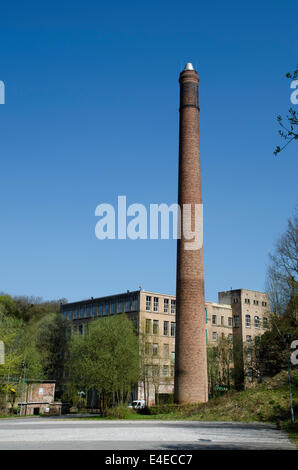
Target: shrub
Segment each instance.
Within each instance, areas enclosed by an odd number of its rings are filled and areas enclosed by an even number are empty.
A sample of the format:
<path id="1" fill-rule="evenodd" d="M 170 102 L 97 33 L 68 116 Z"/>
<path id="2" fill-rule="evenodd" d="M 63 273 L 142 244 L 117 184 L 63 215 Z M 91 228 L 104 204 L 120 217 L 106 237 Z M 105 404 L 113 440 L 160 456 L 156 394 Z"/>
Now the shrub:
<path id="1" fill-rule="evenodd" d="M 133 411 L 126 406 L 124 405 L 119 405 L 106 409 L 104 413 L 103 414 L 104 417 L 119 419 L 127 419 L 129 416 Z"/>

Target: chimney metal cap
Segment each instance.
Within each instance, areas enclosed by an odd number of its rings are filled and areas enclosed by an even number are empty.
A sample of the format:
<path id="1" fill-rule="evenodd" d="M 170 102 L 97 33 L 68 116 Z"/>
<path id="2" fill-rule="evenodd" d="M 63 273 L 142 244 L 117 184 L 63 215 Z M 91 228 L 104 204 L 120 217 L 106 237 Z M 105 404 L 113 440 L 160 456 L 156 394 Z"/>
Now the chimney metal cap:
<path id="1" fill-rule="evenodd" d="M 186 63 L 184 71 L 185 70 L 194 70 L 194 68 L 192 64 L 193 63 Z"/>

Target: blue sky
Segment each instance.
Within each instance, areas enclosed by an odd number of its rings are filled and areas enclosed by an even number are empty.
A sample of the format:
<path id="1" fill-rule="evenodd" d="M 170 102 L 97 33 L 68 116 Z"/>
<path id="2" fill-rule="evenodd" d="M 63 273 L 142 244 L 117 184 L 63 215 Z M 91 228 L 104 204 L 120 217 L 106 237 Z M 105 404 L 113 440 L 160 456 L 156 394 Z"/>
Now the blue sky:
<path id="1" fill-rule="evenodd" d="M 16 295 L 31 295 L 72 300 L 110 294 L 139 288 L 175 294 L 176 244 L 174 240 L 100 241 L 94 235 L 96 206 L 103 202 L 115 204 L 119 195 L 126 195 L 128 203 L 172 203 L 177 201 L 178 142 L 178 75 L 187 60 L 197 65 L 200 77 L 200 99 L 202 179 L 204 210 L 204 247 L 206 299 L 216 301 L 217 291 L 233 288 L 263 290 L 269 251 L 283 231 L 297 201 L 297 145 L 290 145 L 277 159 L 272 152 L 280 142 L 277 132 L 276 114 L 285 114 L 290 106 L 290 87 L 284 73 L 293 70 L 297 61 L 297 23 L 298 5 L 293 2 L 257 1 L 246 2 L 223 1 L 79 2 L 54 1 L 48 2 L 2 2 L 0 22 L 0 78 L 6 85 L 6 104 L 0 106 L 0 147 L 1 169 L 0 200 L 0 290 Z"/>

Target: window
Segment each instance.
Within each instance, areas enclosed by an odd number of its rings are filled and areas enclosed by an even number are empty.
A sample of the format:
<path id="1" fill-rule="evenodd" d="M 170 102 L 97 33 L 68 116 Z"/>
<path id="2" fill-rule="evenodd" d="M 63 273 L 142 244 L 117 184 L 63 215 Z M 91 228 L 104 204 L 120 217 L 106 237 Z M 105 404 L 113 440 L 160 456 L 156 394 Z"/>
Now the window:
<path id="1" fill-rule="evenodd" d="M 115 299 L 113 299 L 111 303 L 111 314 L 115 314 L 116 312 L 116 306 Z"/>
<path id="2" fill-rule="evenodd" d="M 81 325 L 83 324 L 79 325 L 79 335 L 82 336 L 83 336 L 83 325 Z"/>
<path id="3" fill-rule="evenodd" d="M 127 312 L 131 310 L 131 298 L 129 297 L 127 297 L 125 303 L 125 311 Z"/>
<path id="4" fill-rule="evenodd" d="M 255 316 L 254 319 L 254 326 L 257 328 L 261 327 L 260 326 L 260 320 L 258 316 Z"/>
<path id="5" fill-rule="evenodd" d="M 233 362 L 233 351 L 231 348 L 229 351 L 229 362 Z"/>
<path id="6" fill-rule="evenodd" d="M 171 322 L 171 336 L 174 337 L 175 337 L 176 326 L 175 322 Z"/>
<path id="7" fill-rule="evenodd" d="M 82 305 L 80 307 L 80 318 L 84 318 L 85 311 L 85 307 L 86 306 Z"/>
<path id="8" fill-rule="evenodd" d="M 171 314 L 176 314 L 176 300 L 171 300 Z"/>
<path id="9" fill-rule="evenodd" d="M 39 395 L 43 395 L 44 389 L 43 388 L 39 388 Z"/>
<path id="10" fill-rule="evenodd" d="M 247 343 L 251 343 L 252 341 L 252 337 L 249 335 L 246 336 L 246 341 Z"/>
<path id="11" fill-rule="evenodd" d="M 245 324 L 247 328 L 250 328 L 251 326 L 251 319 L 250 315 L 245 315 Z"/>
<path id="12" fill-rule="evenodd" d="M 169 311 L 169 299 L 164 299 L 164 313 L 168 313 Z"/>
<path id="13" fill-rule="evenodd" d="M 158 297 L 154 297 L 154 309 L 153 307 L 154 312 L 158 312 L 158 307 L 159 301 Z"/>
<path id="14" fill-rule="evenodd" d="M 102 316 L 103 314 L 103 304 L 99 304 L 98 307 L 98 316 Z"/>
<path id="15" fill-rule="evenodd" d="M 221 336 L 223 340 L 225 336 L 223 332 L 221 335 Z"/>
<path id="16" fill-rule="evenodd" d="M 69 310 L 68 313 L 68 319 L 71 320 L 72 320 L 72 310 Z"/>
<path id="17" fill-rule="evenodd" d="M 123 299 L 121 298 L 119 298 L 117 304 L 117 313 L 122 313 L 123 311 Z"/>
<path id="18" fill-rule="evenodd" d="M 221 316 L 221 324 L 223 327 L 224 323 L 224 316 Z"/>
<path id="19" fill-rule="evenodd" d="M 239 327 L 239 315 L 235 315 L 234 318 L 234 327 Z"/>
<path id="20" fill-rule="evenodd" d="M 87 305 L 86 310 L 86 317 L 90 317 L 90 305 Z"/>
<path id="21" fill-rule="evenodd" d="M 228 326 L 231 327 L 233 326 L 233 321 L 232 317 L 228 317 Z"/>
<path id="22" fill-rule="evenodd" d="M 233 336 L 234 335 L 230 334 L 228 336 L 229 341 L 232 342 L 233 340 Z"/>
<path id="23" fill-rule="evenodd" d="M 207 308 L 205 308 L 205 323 L 207 324 L 208 319 L 207 314 Z"/>
<path id="24" fill-rule="evenodd" d="M 172 366 L 171 365 L 170 370 L 171 377 L 174 377 L 174 366 Z"/>
<path id="25" fill-rule="evenodd" d="M 153 334 L 159 334 L 159 321 L 157 320 L 153 320 Z"/>
<path id="26" fill-rule="evenodd" d="M 65 311 L 63 311 L 63 317 L 66 318 L 67 318 L 67 312 Z"/>
<path id="27" fill-rule="evenodd" d="M 145 346 L 145 353 L 146 355 L 150 355 L 150 351 L 151 347 L 150 349 L 150 343 L 146 343 Z"/>
<path id="28" fill-rule="evenodd" d="M 97 306 L 95 303 L 92 307 L 92 316 L 95 317 L 97 313 Z"/>
<path id="29" fill-rule="evenodd" d="M 167 336 L 169 335 L 169 323 L 168 321 L 164 321 L 164 330 L 163 334 Z"/>
<path id="30" fill-rule="evenodd" d="M 151 321 L 150 319 L 146 319 L 146 333 L 149 334 L 151 333 Z"/>
<path id="31" fill-rule="evenodd" d="M 212 334 L 212 341 L 216 342 L 217 340 L 217 334 L 218 333 L 214 332 Z"/>
<path id="32" fill-rule="evenodd" d="M 150 311 L 151 309 L 151 296 L 146 296 L 146 311 Z"/>
<path id="33" fill-rule="evenodd" d="M 78 309 L 77 306 L 74 310 L 73 314 L 73 318 L 76 319 L 78 318 Z"/>
<path id="34" fill-rule="evenodd" d="M 267 302 L 262 301 L 262 306 L 265 307 L 267 306 Z"/>
<path id="35" fill-rule="evenodd" d="M 168 358 L 169 356 L 169 344 L 164 344 L 163 347 L 163 356 L 164 358 Z"/>
<path id="36" fill-rule="evenodd" d="M 169 366 L 167 365 L 163 365 L 163 376 L 165 377 L 169 375 Z"/>
<path id="37" fill-rule="evenodd" d="M 212 325 L 216 325 L 216 315 L 212 315 Z"/>
<path id="38" fill-rule="evenodd" d="M 133 311 L 137 311 L 138 309 L 138 297 L 137 295 L 133 295 L 132 300 L 132 309 Z"/>
<path id="39" fill-rule="evenodd" d="M 238 303 L 238 298 L 234 298 L 233 301 L 234 303 Z"/>
<path id="40" fill-rule="evenodd" d="M 248 362 L 250 363 L 252 359 L 252 354 L 251 350 L 248 350 L 246 354 L 247 362 Z"/>
<path id="41" fill-rule="evenodd" d="M 175 360 L 175 351 L 171 352 L 171 360 L 174 364 Z"/>
<path id="42" fill-rule="evenodd" d="M 106 302 L 105 305 L 105 312 L 104 313 L 105 315 L 109 315 L 109 302 Z"/>
<path id="43" fill-rule="evenodd" d="M 265 317 L 263 317 L 263 328 L 266 329 L 268 328 L 268 319 Z"/>
<path id="44" fill-rule="evenodd" d="M 152 368 L 152 373 L 154 377 L 159 376 L 159 366 L 157 365 L 153 365 Z"/>
<path id="45" fill-rule="evenodd" d="M 250 304 L 250 299 L 246 298 L 245 301 L 246 304 Z"/>
<path id="46" fill-rule="evenodd" d="M 258 300 L 254 300 L 253 303 L 254 305 L 258 305 L 259 301 L 258 303 Z"/>

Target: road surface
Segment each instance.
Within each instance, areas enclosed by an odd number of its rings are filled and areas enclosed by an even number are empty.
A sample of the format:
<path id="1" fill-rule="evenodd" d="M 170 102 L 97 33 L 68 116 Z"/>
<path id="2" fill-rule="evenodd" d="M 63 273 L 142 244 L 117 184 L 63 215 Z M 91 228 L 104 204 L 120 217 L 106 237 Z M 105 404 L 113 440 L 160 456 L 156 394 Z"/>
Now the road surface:
<path id="1" fill-rule="evenodd" d="M 8 449 L 45 449 L 54 450 L 59 449 L 82 450 L 87 449 L 122 450 L 194 450 L 198 449 L 241 450 L 294 450 L 295 446 L 290 441 L 285 433 L 276 429 L 273 425 L 258 423 L 239 423 L 217 422 L 139 420 L 135 421 L 111 420 L 97 420 L 52 418 L 30 418 L 0 419 L 0 450 Z"/>

